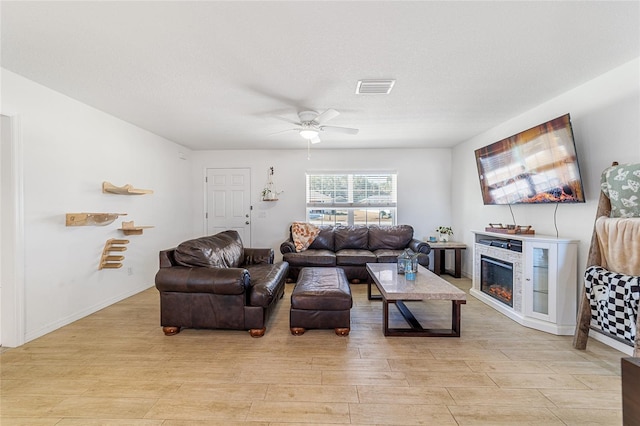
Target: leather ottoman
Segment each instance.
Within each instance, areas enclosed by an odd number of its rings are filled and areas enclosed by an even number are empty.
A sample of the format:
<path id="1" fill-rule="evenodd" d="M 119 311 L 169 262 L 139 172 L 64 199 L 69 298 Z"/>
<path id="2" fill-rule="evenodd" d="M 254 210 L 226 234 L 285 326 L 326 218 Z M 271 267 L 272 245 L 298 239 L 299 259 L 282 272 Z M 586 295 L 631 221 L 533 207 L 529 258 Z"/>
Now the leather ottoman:
<path id="1" fill-rule="evenodd" d="M 292 335 L 301 335 L 308 329 L 334 329 L 336 334 L 342 336 L 348 335 L 350 331 L 350 310 L 352 306 L 352 300 L 351 291 L 345 273 L 341 268 L 313 267 L 308 267 L 301 270 L 295 287 L 291 296 L 290 327 Z"/>

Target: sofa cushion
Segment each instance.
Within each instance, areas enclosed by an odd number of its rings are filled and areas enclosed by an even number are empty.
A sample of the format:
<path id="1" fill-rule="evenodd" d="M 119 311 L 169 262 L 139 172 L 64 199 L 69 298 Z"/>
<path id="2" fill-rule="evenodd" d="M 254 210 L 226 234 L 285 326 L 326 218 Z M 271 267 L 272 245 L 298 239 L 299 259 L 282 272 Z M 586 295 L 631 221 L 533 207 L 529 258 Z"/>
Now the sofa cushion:
<path id="1" fill-rule="evenodd" d="M 211 236 L 203 237 L 183 242 L 175 249 L 174 256 L 175 260 L 178 265 L 192 267 L 227 268 L 236 268 L 241 265 L 243 258 L 243 244 L 237 231 L 233 230 L 228 230 Z"/>
<path id="2" fill-rule="evenodd" d="M 318 227 L 319 232 L 315 239 L 308 248 L 310 249 L 335 251 L 334 236 L 334 229 L 332 225 L 324 225 Z"/>
<path id="3" fill-rule="evenodd" d="M 284 282 L 288 269 L 288 264 L 285 262 L 278 262 L 274 264 L 259 264 L 246 266 L 251 278 L 251 288 L 249 296 L 249 304 L 252 306 L 268 307 L 278 295 L 279 286 Z"/>
<path id="4" fill-rule="evenodd" d="M 357 225 L 353 226 L 337 226 L 334 228 L 335 242 L 335 252 L 345 249 L 364 249 L 368 248 L 368 236 L 369 230 L 367 226 Z"/>
<path id="5" fill-rule="evenodd" d="M 220 295 L 240 295 L 246 292 L 250 285 L 251 278 L 247 269 L 239 268 L 214 268 L 202 267 L 188 268 L 171 267 L 167 268 L 161 268 L 156 275 L 155 280 L 156 288 L 162 292 L 185 293 L 208 293 Z"/>
<path id="6" fill-rule="evenodd" d="M 350 310 L 353 305 L 351 291 L 347 279 L 343 270 L 339 268 L 304 268 L 301 272 L 291 295 L 291 309 L 318 311 L 333 311 Z"/>
<path id="7" fill-rule="evenodd" d="M 334 252 L 327 250 L 308 249 L 303 252 L 297 253 L 285 253 L 282 258 L 292 266 L 336 266 L 336 256 Z"/>
<path id="8" fill-rule="evenodd" d="M 410 242 L 413 239 L 414 229 L 409 225 L 384 226 L 372 225 L 369 228 L 369 233 L 368 248 L 373 251 L 380 249 L 402 250 L 407 247 Z"/>
<path id="9" fill-rule="evenodd" d="M 296 252 L 300 252 L 306 250 L 316 238 L 320 231 L 320 229 L 314 225 L 309 223 L 299 222 L 295 222 L 292 224 L 291 231 L 292 239 L 296 248 Z"/>
<path id="10" fill-rule="evenodd" d="M 339 266 L 361 266 L 367 263 L 376 263 L 377 259 L 375 254 L 368 250 L 356 249 L 344 249 L 336 252 L 336 264 Z"/>

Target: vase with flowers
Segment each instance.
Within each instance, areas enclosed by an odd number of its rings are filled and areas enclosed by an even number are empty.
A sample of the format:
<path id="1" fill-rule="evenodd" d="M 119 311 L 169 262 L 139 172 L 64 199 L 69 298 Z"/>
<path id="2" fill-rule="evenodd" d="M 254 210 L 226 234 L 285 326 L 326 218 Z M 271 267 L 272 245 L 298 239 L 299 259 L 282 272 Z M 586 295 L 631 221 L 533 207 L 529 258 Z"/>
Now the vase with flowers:
<path id="1" fill-rule="evenodd" d="M 453 235 L 453 231 L 451 227 L 447 226 L 439 226 L 436 230 L 439 234 L 439 238 L 440 242 L 448 242 L 449 240 L 451 235 Z"/>

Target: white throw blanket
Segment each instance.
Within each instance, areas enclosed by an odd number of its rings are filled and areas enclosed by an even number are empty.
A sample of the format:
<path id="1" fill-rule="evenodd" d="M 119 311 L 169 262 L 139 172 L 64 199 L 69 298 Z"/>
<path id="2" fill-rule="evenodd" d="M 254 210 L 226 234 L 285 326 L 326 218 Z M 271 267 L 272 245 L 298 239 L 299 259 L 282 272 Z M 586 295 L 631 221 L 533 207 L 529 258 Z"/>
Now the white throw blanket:
<path id="1" fill-rule="evenodd" d="M 602 261 L 600 266 L 610 271 L 633 276 L 640 276 L 640 218 L 611 218 L 603 216 L 596 219 L 596 232 L 602 256 Z"/>

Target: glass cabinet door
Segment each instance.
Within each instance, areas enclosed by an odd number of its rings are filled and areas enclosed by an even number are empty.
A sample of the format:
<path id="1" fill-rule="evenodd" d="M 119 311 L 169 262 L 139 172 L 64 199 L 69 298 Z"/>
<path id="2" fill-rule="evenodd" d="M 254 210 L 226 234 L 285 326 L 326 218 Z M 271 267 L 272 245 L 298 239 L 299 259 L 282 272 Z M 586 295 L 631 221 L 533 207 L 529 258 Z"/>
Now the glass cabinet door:
<path id="1" fill-rule="evenodd" d="M 544 247 L 532 247 L 532 284 L 532 312 L 544 315 L 549 315 L 549 249 Z"/>
<path id="2" fill-rule="evenodd" d="M 525 252 L 526 253 L 525 260 L 526 265 L 525 276 L 525 315 L 545 321 L 555 322 L 557 313 L 556 311 L 557 270 L 557 248 L 555 245 L 543 242 L 531 242 L 526 245 Z"/>

